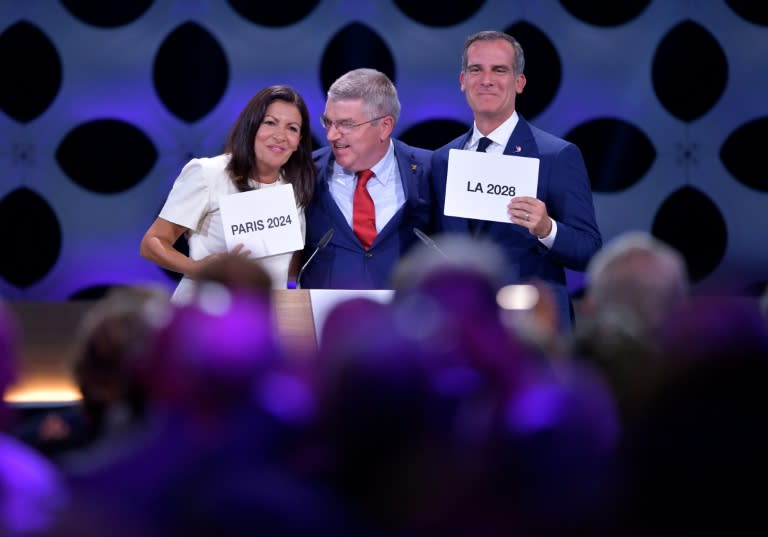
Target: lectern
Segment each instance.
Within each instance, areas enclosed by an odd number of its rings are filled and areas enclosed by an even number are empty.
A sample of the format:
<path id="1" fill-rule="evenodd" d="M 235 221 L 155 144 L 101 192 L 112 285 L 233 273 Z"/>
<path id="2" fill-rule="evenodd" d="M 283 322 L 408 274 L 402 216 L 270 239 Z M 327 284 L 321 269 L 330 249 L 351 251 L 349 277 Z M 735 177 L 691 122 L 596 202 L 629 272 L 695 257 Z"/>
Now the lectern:
<path id="1" fill-rule="evenodd" d="M 94 301 L 37 302 L 15 301 L 7 304 L 20 322 L 22 331 L 20 373 L 18 381 L 6 391 L 5 400 L 11 403 L 34 405 L 68 403 L 79 399 L 80 395 L 72 375 L 72 367 L 76 345 L 75 337 L 83 317 L 93 305 Z M 388 301 L 393 291 L 381 290 L 329 290 L 283 289 L 272 291 L 272 305 L 278 339 L 286 353 L 288 359 L 310 359 L 317 348 L 322 327 L 326 316 L 337 303 L 354 297 L 365 296 L 377 300 Z"/>

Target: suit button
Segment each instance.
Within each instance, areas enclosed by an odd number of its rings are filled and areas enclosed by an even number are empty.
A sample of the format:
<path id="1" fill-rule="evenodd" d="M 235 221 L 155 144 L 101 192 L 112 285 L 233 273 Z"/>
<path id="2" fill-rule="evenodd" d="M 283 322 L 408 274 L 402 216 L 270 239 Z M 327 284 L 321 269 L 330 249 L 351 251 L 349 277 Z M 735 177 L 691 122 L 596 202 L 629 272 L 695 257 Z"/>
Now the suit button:
<path id="1" fill-rule="evenodd" d="M 371 252 L 367 252 L 364 254 L 365 258 L 369 258 L 369 259 L 373 257 L 373 254 Z"/>

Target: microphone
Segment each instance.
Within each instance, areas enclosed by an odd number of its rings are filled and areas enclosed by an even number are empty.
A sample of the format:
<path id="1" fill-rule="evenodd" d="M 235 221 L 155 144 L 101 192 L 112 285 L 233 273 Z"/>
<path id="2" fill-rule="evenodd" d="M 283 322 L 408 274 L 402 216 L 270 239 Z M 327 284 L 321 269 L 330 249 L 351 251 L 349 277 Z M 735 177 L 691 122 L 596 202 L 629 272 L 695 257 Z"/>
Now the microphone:
<path id="1" fill-rule="evenodd" d="M 430 238 L 423 232 L 418 228 L 413 227 L 413 230 L 416 235 L 426 246 L 440 254 L 440 255 L 446 259 L 448 259 L 448 257 L 437 245 L 434 240 Z"/>
<path id="2" fill-rule="evenodd" d="M 296 280 L 296 289 L 301 289 L 300 280 L 302 275 L 304 271 L 319 251 L 325 248 L 332 238 L 335 232 L 334 228 L 330 228 L 321 238 L 318 243 L 316 247 L 310 256 L 300 269 L 297 275 Z"/>

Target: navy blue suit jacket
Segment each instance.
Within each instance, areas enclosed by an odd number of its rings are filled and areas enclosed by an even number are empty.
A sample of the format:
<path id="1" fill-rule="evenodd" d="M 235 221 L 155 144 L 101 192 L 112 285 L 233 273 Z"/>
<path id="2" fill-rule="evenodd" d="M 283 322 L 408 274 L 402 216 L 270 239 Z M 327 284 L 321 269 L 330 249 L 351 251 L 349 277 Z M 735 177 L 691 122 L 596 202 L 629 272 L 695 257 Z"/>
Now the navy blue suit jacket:
<path id="1" fill-rule="evenodd" d="M 368 251 L 363 248 L 336 204 L 329 190 L 328 181 L 333 172 L 334 157 L 332 151 L 327 147 L 316 150 L 313 154 L 318 173 L 314 198 L 305 211 L 307 234 L 302 263 L 306 262 L 322 237 L 329 229 L 334 229 L 334 234 L 329 244 L 316 255 L 302 273 L 299 284 L 303 288 L 340 289 L 391 289 L 391 279 L 395 266 L 417 239 L 413 229 L 418 228 L 428 234 L 434 229 L 431 220 L 430 163 L 431 151 L 410 146 L 393 139 L 395 156 L 403 185 L 405 200 L 403 205 L 379 233 Z"/>
<path id="2" fill-rule="evenodd" d="M 508 141 L 504 154 L 536 158 L 540 159 L 538 181 L 537 198 L 545 203 L 550 217 L 557 221 L 557 236 L 550 250 L 524 227 L 511 223 L 480 221 L 472 233 L 479 238 L 490 240 L 502 249 L 509 265 L 509 276 L 506 283 L 517 283 L 537 278 L 550 284 L 556 296 L 564 329 L 570 329 L 572 312 L 564 268 L 580 271 L 585 269 L 590 258 L 602 246 L 602 239 L 596 221 L 590 185 L 581 153 L 577 146 L 531 125 L 521 117 Z M 449 149 L 463 149 L 471 136 L 471 131 L 434 152 L 432 160 L 432 179 L 435 195 L 439 231 L 445 232 L 470 233 L 469 219 L 443 216 Z"/>

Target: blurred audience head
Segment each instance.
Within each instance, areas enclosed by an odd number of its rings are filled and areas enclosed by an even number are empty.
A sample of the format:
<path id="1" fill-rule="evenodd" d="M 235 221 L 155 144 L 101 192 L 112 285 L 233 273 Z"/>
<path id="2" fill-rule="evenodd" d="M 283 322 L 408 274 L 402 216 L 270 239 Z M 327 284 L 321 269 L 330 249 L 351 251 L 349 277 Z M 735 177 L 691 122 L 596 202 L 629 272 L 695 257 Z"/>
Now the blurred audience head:
<path id="1" fill-rule="evenodd" d="M 282 358 L 275 337 L 275 329 L 269 302 L 262 294 L 229 288 L 218 283 L 204 282 L 200 286 L 194 301 L 169 311 L 167 316 L 156 319 L 157 334 L 139 363 L 140 375 L 151 399 L 190 416 L 216 417 L 247 404 L 251 397 L 255 380 Z"/>
<path id="2" fill-rule="evenodd" d="M 478 514 L 479 504 L 455 514 L 456 505 L 467 501 L 466 488 L 486 479 L 484 460 L 491 439 L 493 423 L 498 420 L 509 397 L 525 384 L 531 368 L 530 352 L 502 322 L 497 297 L 499 277 L 494 268 L 499 261 L 492 247 L 489 263 L 473 264 L 480 259 L 458 248 L 458 252 L 467 256 L 467 264 L 430 259 L 428 250 L 414 255 L 426 255 L 429 271 L 417 263 L 400 268 L 399 277 L 405 278 L 388 305 L 362 297 L 341 303 L 332 310 L 325 323 L 317 363 L 322 407 L 337 462 L 333 475 L 344 496 L 350 498 L 378 524 L 407 525 L 411 531 L 449 530 L 444 521 L 450 519 L 450 525 L 462 524 Z"/>
<path id="3" fill-rule="evenodd" d="M 389 459 L 392 455 L 382 445 L 394 442 L 403 445 L 423 426 L 428 383 L 426 349 L 398 328 L 389 305 L 364 297 L 357 297 L 340 303 L 333 308 L 326 319 L 315 369 L 319 396 L 327 420 L 341 444 L 352 441 L 369 444 L 369 448 Z"/>
<path id="4" fill-rule="evenodd" d="M 448 366 L 467 367 L 479 372 L 502 394 L 519 382 L 530 356 L 529 348 L 522 344 L 516 333 L 502 322 L 500 308 L 497 302 L 498 285 L 487 274 L 472 267 L 449 264 L 445 266 L 436 266 L 429 272 L 420 277 L 417 283 L 408 289 L 397 289 L 391 307 L 395 327 L 401 333 L 430 351 L 424 355 L 441 369 Z"/>
<path id="5" fill-rule="evenodd" d="M 511 513 L 511 524 L 523 535 L 605 535 L 615 521 L 617 510 L 616 496 L 618 489 L 618 449 L 621 429 L 616 406 L 610 389 L 599 374 L 576 363 L 571 363 L 552 374 L 543 375 L 510 396 L 498 424 L 496 452 L 489 459 L 492 487 L 489 494 Z"/>
<path id="6" fill-rule="evenodd" d="M 198 274 L 197 280 L 218 283 L 232 289 L 237 289 L 257 294 L 269 299 L 272 291 L 272 281 L 270 275 L 257 260 L 246 258 L 240 255 L 225 253 L 206 265 Z"/>
<path id="7" fill-rule="evenodd" d="M 540 281 L 516 282 L 517 267 L 510 266 L 498 245 L 489 241 L 478 241 L 462 234 L 440 234 L 416 245 L 402 258 L 393 275 L 392 285 L 400 302 L 419 301 L 425 295 L 440 303 L 442 307 L 478 330 L 482 330 L 479 314 L 485 319 L 494 318 L 493 324 L 501 323 L 514 339 L 544 354 L 561 351 L 557 305 L 548 284 Z"/>
<path id="8" fill-rule="evenodd" d="M 449 233 L 436 236 L 424 243 L 417 243 L 398 263 L 392 277 L 392 288 L 399 292 L 404 292 L 419 286 L 423 280 L 437 270 L 460 269 L 466 273 L 477 273 L 493 287 L 498 289 L 508 277 L 507 263 L 503 254 L 497 245 L 489 241 L 478 241 L 462 234 L 453 234 Z"/>
<path id="9" fill-rule="evenodd" d="M 362 513 L 366 520 L 377 525 L 393 526 L 400 523 L 405 515 L 402 510 L 412 507 L 408 496 L 417 492 L 405 484 L 421 472 L 428 419 L 430 393 L 428 372 L 421 347 L 397 328 L 389 306 L 369 298 L 359 297 L 339 303 L 330 312 L 325 322 L 316 365 L 317 387 L 321 411 L 321 420 L 329 451 L 329 471 L 335 491 Z"/>
<path id="10" fill-rule="evenodd" d="M 677 251 L 647 233 L 634 231 L 620 235 L 608 243 L 597 253 L 588 266 L 588 286 L 581 313 L 577 319 L 571 341 L 571 353 L 598 368 L 608 381 L 612 388 L 625 418 L 633 420 L 642 417 L 649 396 L 667 367 L 666 360 L 659 350 L 659 330 L 663 327 L 671 312 L 689 296 L 689 283 L 683 258 Z"/>
<path id="11" fill-rule="evenodd" d="M 0 435 L 0 535 L 7 537 L 26 537 L 36 535 L 47 535 L 46 531 L 54 526 L 58 517 L 68 506 L 70 500 L 65 481 L 51 461 L 30 447 L 11 437 Z"/>
<path id="12" fill-rule="evenodd" d="M 588 284 L 587 293 L 588 306 L 600 313 L 619 315 L 627 322 L 632 322 L 644 327 L 657 327 L 669 311 L 689 294 L 689 283 L 685 261 L 678 251 L 646 232 L 633 231 L 622 234 L 605 244 L 592 259 L 587 269 Z"/>
<path id="13" fill-rule="evenodd" d="M 691 535 L 702 534 L 723 535 L 749 528 L 748 533 L 764 534 L 768 528 L 764 515 L 764 501 L 753 493 L 764 485 L 768 469 L 768 443 L 759 429 L 764 421 L 768 398 L 764 384 L 768 374 L 768 328 L 754 298 L 702 296 L 693 298 L 677 310 L 674 322 L 670 322 L 662 339 L 665 356 L 672 365 L 649 405 L 648 416 L 635 435 L 628 466 L 631 470 L 628 491 L 629 527 L 636 527 L 639 535 Z"/>
<path id="14" fill-rule="evenodd" d="M 83 397 L 83 405 L 89 419 L 97 422 L 113 419 L 120 413 L 127 419 L 142 416 L 144 409 L 145 395 L 135 374 L 136 361 L 152 338 L 154 330 L 152 320 L 170 309 L 168 293 L 160 288 L 145 286 L 131 287 L 118 287 L 92 306 L 83 318 L 76 336 L 76 350 L 74 366 L 74 376 Z"/>

